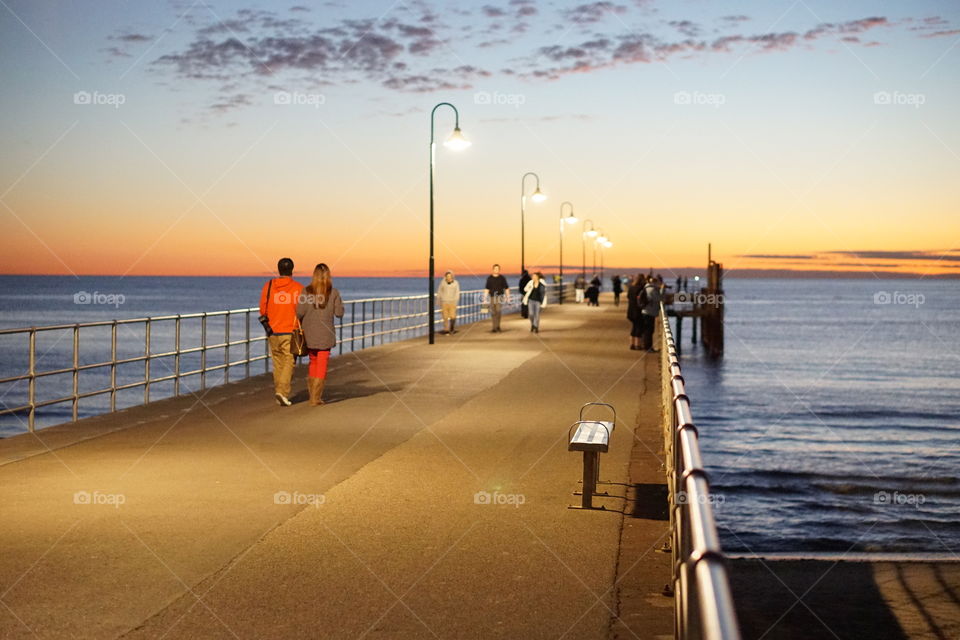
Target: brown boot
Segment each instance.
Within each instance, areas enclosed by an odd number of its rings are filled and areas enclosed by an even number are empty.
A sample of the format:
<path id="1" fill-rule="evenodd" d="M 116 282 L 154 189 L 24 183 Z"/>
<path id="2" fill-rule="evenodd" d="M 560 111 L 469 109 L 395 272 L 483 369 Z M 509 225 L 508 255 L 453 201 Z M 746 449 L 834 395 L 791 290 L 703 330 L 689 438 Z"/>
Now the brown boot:
<path id="1" fill-rule="evenodd" d="M 318 406 L 324 404 L 322 397 L 323 390 L 325 385 L 325 379 L 310 377 L 309 376 L 307 381 L 309 396 L 309 404 L 312 406 Z"/>

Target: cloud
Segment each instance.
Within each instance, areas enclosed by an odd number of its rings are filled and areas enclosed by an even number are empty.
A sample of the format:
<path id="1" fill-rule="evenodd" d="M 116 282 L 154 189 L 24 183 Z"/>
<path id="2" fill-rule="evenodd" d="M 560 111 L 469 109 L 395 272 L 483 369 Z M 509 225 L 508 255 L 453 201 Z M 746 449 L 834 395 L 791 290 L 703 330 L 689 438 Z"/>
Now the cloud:
<path id="1" fill-rule="evenodd" d="M 826 254 L 840 255 L 868 259 L 881 259 L 903 261 L 937 261 L 960 262 L 960 255 L 947 255 L 950 251 L 945 252 L 927 251 L 903 251 L 871 250 L 861 251 L 838 250 L 825 252 Z"/>
<path id="2" fill-rule="evenodd" d="M 727 34 L 708 40 L 690 36 L 682 40 L 668 40 L 647 32 L 636 32 L 592 39 L 578 44 L 552 45 L 539 48 L 526 62 L 532 65 L 544 61 L 550 62 L 519 75 L 525 77 L 555 80 L 567 74 L 588 72 L 630 64 L 655 62 L 675 56 L 686 56 L 702 53 L 729 53 L 740 50 L 763 52 L 787 51 L 801 44 L 827 36 L 854 38 L 859 34 L 878 27 L 890 25 L 886 17 L 869 17 L 841 23 L 823 23 L 801 34 L 793 31 L 752 34 Z M 675 21 L 667 24 L 696 34 L 697 25 L 689 21 Z"/>
<path id="3" fill-rule="evenodd" d="M 960 34 L 960 29 L 952 29 L 950 30 L 945 30 L 922 34 L 921 37 L 926 38 L 945 37 L 952 36 Z"/>
<path id="4" fill-rule="evenodd" d="M 563 12 L 565 19 L 575 24 L 582 25 L 587 25 L 596 23 L 601 21 L 609 15 L 626 13 L 627 7 L 603 0 L 586 4 L 582 4 Z"/>
<path id="5" fill-rule="evenodd" d="M 292 73 L 307 72 L 316 84 L 347 84 L 361 79 L 376 82 L 387 89 L 417 93 L 442 90 L 467 89 L 473 79 L 490 76 L 489 72 L 472 65 L 442 68 L 426 64 L 436 63 L 436 52 L 447 44 L 430 25 L 437 17 L 428 9 L 424 8 L 414 15 L 381 19 L 342 19 L 318 28 L 299 18 L 279 18 L 271 11 L 242 9 L 226 20 L 198 26 L 191 41 L 179 50 L 164 54 L 153 61 L 155 68 L 167 68 L 183 79 L 229 82 L 234 85 L 241 79 L 253 84 L 266 78 L 282 79 Z M 245 92 L 233 93 L 221 90 L 219 100 L 210 108 L 220 112 L 249 104 L 250 86 Z"/>
<path id="6" fill-rule="evenodd" d="M 789 260 L 808 260 L 815 259 L 817 255 L 807 254 L 743 254 L 736 256 L 741 258 L 762 259 Z"/>

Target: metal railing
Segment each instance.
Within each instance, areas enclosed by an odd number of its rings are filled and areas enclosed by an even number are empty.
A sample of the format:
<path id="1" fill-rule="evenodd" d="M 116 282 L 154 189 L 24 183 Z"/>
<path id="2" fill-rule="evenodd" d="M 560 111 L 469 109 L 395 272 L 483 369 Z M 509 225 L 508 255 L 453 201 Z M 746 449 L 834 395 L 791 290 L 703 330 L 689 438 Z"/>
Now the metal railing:
<path id="1" fill-rule="evenodd" d="M 30 433 L 35 430 L 39 409 L 70 403 L 70 420 L 116 411 L 123 395 L 123 408 L 183 394 L 187 379 L 196 380 L 197 390 L 231 381 L 231 372 L 249 378 L 252 364 L 263 361 L 263 373 L 270 371 L 269 344 L 257 319 L 260 309 L 253 308 L 0 330 L 0 339 L 25 338 L 24 373 L 0 378 L 0 417 L 14 414 Z M 427 334 L 427 295 L 344 300 L 345 315 L 335 324 L 338 338 L 337 355 Z M 483 320 L 483 290 L 462 291 L 458 308 L 458 326 Z M 38 388 L 38 382 L 59 379 L 61 391 L 45 393 Z M 38 337 L 55 336 L 54 344 L 38 353 Z M 503 314 L 516 312 L 520 302 L 515 294 L 510 304 L 503 305 Z M 81 411 L 80 401 L 97 399 L 99 405 L 88 411 Z M 56 348 L 67 335 L 72 338 L 72 352 Z M 26 389 L 14 394 L 12 404 L 2 400 L 17 386 L 25 383 Z M 547 294 L 556 301 L 558 286 L 550 283 Z M 142 398 L 130 399 L 125 393 L 142 389 Z M 53 359 L 56 366 L 42 370 L 41 361 Z M 81 338 L 97 332 L 109 332 L 109 336 L 89 337 L 85 343 Z M 87 379 L 93 379 L 94 387 L 85 389 Z M 441 312 L 437 309 L 435 319 L 439 324 Z M 211 333 L 216 333 L 217 342 L 211 342 Z"/>
<path id="2" fill-rule="evenodd" d="M 726 562 L 721 550 L 713 512 L 713 500 L 701 458 L 698 433 L 694 424 L 676 349 L 667 314 L 661 303 L 661 356 L 664 417 L 663 421 L 669 498 L 672 563 L 672 586 L 675 597 L 675 623 L 676 637 L 682 639 L 739 640 L 740 635 L 727 573 Z"/>

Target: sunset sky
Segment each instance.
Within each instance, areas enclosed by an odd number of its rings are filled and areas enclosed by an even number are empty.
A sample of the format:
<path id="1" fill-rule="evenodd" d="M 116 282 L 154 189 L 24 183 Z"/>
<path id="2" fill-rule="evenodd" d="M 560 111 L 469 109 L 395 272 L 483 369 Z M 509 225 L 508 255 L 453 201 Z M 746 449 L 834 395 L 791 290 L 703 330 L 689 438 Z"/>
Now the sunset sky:
<path id="1" fill-rule="evenodd" d="M 456 104 L 470 148 L 458 153 L 437 145 L 437 268 L 482 274 L 494 260 L 515 271 L 520 261 L 520 179 L 527 170 L 539 173 L 547 201 L 527 206 L 527 265 L 549 269 L 557 264 L 560 203 L 570 200 L 579 219 L 590 218 L 614 243 L 604 257 L 607 266 L 702 267 L 708 241 L 727 269 L 815 269 L 960 274 L 960 10 L 958 2 L 667 1 L 535 2 L 531 0 L 340 2 L 57 0 L 0 0 L 0 272 L 14 274 L 263 274 L 287 254 L 303 268 L 323 259 L 340 275 L 413 275 L 427 269 L 429 109 L 442 100 Z M 565 231 L 564 264 L 579 267 L 581 223 Z M 439 110 L 436 126 L 441 143 L 453 128 L 452 111 Z"/>

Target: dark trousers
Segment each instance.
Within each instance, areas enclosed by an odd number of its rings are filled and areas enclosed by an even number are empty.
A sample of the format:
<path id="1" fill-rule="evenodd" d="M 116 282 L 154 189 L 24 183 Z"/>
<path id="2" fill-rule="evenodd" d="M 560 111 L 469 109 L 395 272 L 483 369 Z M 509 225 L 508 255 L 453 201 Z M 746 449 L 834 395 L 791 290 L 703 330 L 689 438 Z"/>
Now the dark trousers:
<path id="1" fill-rule="evenodd" d="M 529 309 L 528 304 L 521 304 L 520 311 L 522 319 L 523 318 L 528 318 L 529 316 Z"/>
<path id="2" fill-rule="evenodd" d="M 656 318 L 653 316 L 641 314 L 642 338 L 642 347 L 648 350 L 653 348 L 653 336 Z"/>

